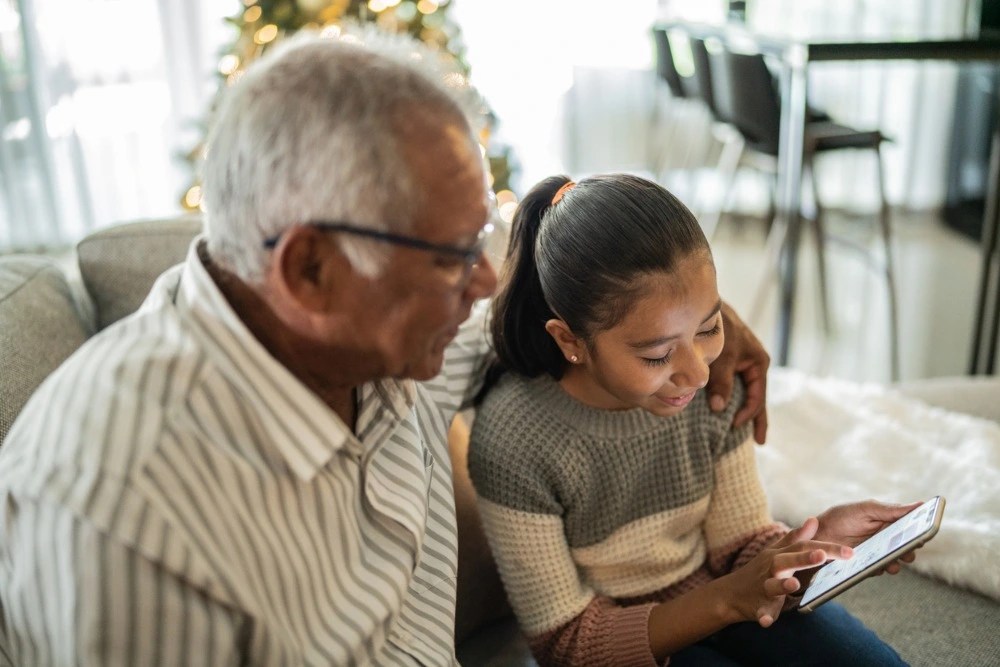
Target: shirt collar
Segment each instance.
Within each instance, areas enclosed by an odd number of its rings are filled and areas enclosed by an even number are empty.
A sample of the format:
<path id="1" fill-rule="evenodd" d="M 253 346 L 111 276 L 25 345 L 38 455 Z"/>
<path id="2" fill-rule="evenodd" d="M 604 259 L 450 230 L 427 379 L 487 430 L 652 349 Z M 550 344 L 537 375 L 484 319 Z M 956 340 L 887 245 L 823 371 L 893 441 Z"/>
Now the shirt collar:
<path id="1" fill-rule="evenodd" d="M 209 274 L 199 254 L 205 239 L 200 236 L 191 243 L 182 271 L 176 301 L 179 312 L 189 323 L 192 331 L 209 352 L 212 361 L 252 406 L 271 444 L 280 454 L 294 473 L 304 480 L 310 480 L 340 449 L 360 456 L 364 448 L 346 424 L 322 400 L 270 354 L 239 317 Z M 413 382 L 383 381 L 362 386 L 358 394 L 361 401 L 382 400 L 399 419 L 414 402 Z"/>

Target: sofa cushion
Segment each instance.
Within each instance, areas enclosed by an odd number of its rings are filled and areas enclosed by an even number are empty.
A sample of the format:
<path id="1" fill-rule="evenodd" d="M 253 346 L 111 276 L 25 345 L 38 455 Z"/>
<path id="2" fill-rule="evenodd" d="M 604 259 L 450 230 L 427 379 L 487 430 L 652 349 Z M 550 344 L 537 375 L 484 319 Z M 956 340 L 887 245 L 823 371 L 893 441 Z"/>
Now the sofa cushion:
<path id="1" fill-rule="evenodd" d="M 87 339 L 89 332 L 78 309 L 64 274 L 53 260 L 41 257 L 11 256 L 0 258 L 0 381 L 0 441 L 4 438 L 12 423 L 37 386 Z"/>
<path id="2" fill-rule="evenodd" d="M 496 621 L 480 628 L 456 646 L 456 655 L 460 664 L 481 667 L 537 667 L 537 663 L 534 659 L 527 642 L 516 621 L 512 616 Z"/>
<path id="3" fill-rule="evenodd" d="M 897 575 L 876 577 L 853 588 L 836 600 L 898 651 L 904 660 L 915 667 L 946 665 L 970 667 L 995 663 L 1000 652 L 1000 635 L 995 631 L 1000 625 L 1000 605 L 988 598 L 947 585 L 907 570 Z M 532 667 L 536 664 L 514 618 L 509 618 L 479 629 L 456 648 L 460 664 L 487 667 Z"/>
<path id="4" fill-rule="evenodd" d="M 191 241 L 202 229 L 199 216 L 187 216 L 173 219 L 138 222 L 107 228 L 84 238 L 77 246 L 80 275 L 93 303 L 96 324 L 99 330 L 135 311 L 145 298 L 156 278 L 168 268 L 183 261 Z"/>

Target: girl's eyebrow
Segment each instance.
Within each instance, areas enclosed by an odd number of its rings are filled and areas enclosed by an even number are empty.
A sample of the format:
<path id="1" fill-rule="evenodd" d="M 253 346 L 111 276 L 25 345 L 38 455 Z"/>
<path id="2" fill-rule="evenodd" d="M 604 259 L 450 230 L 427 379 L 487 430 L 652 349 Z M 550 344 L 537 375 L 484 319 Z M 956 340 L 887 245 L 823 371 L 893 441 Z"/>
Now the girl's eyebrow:
<path id="1" fill-rule="evenodd" d="M 635 349 L 644 349 L 658 346 L 671 341 L 680 337 L 679 333 L 674 335 L 657 337 L 657 338 L 629 343 L 629 346 Z M 701 324 L 704 324 L 713 318 L 721 311 L 722 302 L 721 297 L 709 314 L 702 320 Z"/>

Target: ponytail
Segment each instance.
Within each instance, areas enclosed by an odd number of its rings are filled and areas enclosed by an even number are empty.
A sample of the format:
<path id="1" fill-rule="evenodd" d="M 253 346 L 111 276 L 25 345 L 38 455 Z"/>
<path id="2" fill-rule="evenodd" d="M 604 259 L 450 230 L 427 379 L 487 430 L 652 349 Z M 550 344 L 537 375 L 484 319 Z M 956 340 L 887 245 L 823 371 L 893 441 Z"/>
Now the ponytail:
<path id="1" fill-rule="evenodd" d="M 500 276 L 500 288 L 493 301 L 491 328 L 493 342 L 500 366 L 506 370 L 512 370 L 526 377 L 533 377 L 546 373 L 557 379 L 562 376 L 565 360 L 558 346 L 545 329 L 545 321 L 556 317 L 545 298 L 539 276 L 535 254 L 536 242 L 540 227 L 557 193 L 571 181 L 565 176 L 554 176 L 546 179 L 535 186 L 520 203 L 514 217 L 507 258 Z M 489 374 L 494 378 L 498 373 Z"/>
<path id="2" fill-rule="evenodd" d="M 674 272 L 680 259 L 698 252 L 711 261 L 710 247 L 696 219 L 684 205 L 659 184 L 630 174 L 610 174 L 585 178 L 573 187 L 566 176 L 549 177 L 533 188 L 520 204 L 514 218 L 507 258 L 500 275 L 500 287 L 492 306 L 491 334 L 498 361 L 487 375 L 484 393 L 505 369 L 529 378 L 546 373 L 557 380 L 563 376 L 568 362 L 545 327 L 546 320 L 557 318 L 588 345 L 595 335 L 620 323 L 641 293 L 642 282 L 637 277 L 656 272 Z"/>

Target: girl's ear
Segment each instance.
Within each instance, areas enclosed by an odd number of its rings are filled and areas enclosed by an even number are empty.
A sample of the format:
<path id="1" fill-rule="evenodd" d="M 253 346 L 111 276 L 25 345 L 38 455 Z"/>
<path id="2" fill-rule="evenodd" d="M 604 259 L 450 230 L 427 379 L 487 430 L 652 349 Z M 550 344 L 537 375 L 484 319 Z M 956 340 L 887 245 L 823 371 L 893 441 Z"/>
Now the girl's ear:
<path id="1" fill-rule="evenodd" d="M 549 319 L 545 324 L 545 329 L 557 344 L 567 361 L 574 364 L 580 363 L 584 360 L 586 351 L 586 345 L 582 339 L 575 335 L 565 322 L 559 319 Z"/>

